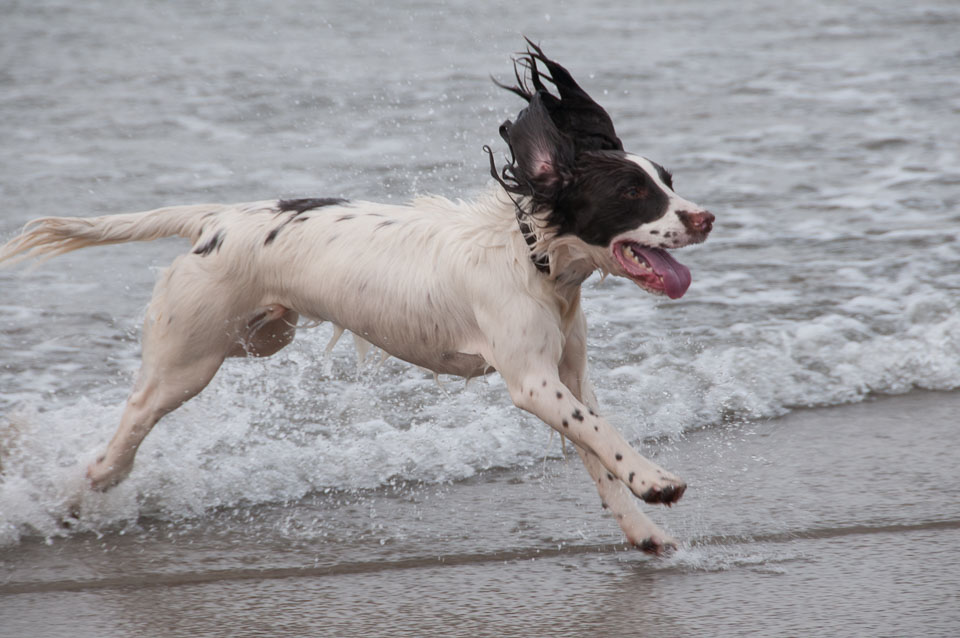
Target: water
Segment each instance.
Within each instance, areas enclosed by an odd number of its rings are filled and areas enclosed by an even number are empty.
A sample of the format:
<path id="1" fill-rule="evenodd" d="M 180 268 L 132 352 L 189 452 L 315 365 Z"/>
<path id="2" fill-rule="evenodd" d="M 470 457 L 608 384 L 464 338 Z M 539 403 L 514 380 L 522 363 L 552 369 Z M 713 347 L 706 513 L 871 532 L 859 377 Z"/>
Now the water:
<path id="1" fill-rule="evenodd" d="M 402 201 L 419 192 L 467 198 L 489 186 L 484 143 L 503 150 L 496 128 L 522 106 L 487 77 L 510 78 L 509 53 L 522 47 L 521 33 L 539 41 L 610 111 L 625 146 L 671 168 L 678 192 L 718 215 L 708 243 L 675 253 L 693 271 L 693 285 L 679 302 L 652 298 L 625 281 L 590 279 L 585 288 L 592 374 L 603 409 L 631 441 L 657 441 L 665 464 L 700 450 L 689 435 L 784 415 L 809 406 L 838 406 L 878 395 L 960 388 L 960 99 L 959 7 L 951 2 L 770 3 L 766 2 L 594 3 L 357 3 L 325 7 L 309 2 L 175 2 L 146 6 L 98 1 L 75 3 L 44 1 L 7 4 L 0 29 L 0 237 L 7 239 L 30 218 L 143 210 L 171 204 L 303 196 L 334 196 Z M 0 270 L 0 545 L 14 551 L 42 539 L 80 542 L 89 535 L 148 534 L 152 525 L 236 530 L 251 510 L 270 519 L 262 538 L 280 537 L 289 516 L 308 539 L 356 532 L 332 513 L 349 494 L 409 494 L 472 482 L 496 490 L 496 472 L 527 474 L 561 453 L 543 425 L 513 408 L 499 378 L 436 385 L 429 375 L 396 361 L 358 363 L 346 338 L 328 361 L 322 358 L 330 326 L 303 331 L 292 346 L 267 361 L 230 361 L 205 393 L 162 421 L 143 445 L 130 480 L 108 494 L 88 497 L 84 521 L 64 529 L 64 494 L 112 434 L 138 362 L 138 325 L 157 272 L 186 247 L 174 241 L 83 250 L 31 270 Z M 593 541 L 617 539 L 607 520 L 581 530 Z M 390 536 L 405 532 L 362 511 L 361 535 L 382 524 Z M 774 518 L 760 519 L 759 527 L 777 530 Z"/>

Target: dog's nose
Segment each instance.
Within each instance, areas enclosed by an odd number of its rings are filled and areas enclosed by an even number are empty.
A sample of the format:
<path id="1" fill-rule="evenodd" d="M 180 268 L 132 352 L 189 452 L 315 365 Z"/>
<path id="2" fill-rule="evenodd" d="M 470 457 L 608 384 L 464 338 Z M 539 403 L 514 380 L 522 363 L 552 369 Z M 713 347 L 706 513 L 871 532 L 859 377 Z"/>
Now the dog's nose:
<path id="1" fill-rule="evenodd" d="M 690 232 L 701 234 L 706 234 L 711 231 L 715 216 L 708 211 L 688 212 L 690 211 L 678 211 L 677 214 L 683 224 Z"/>

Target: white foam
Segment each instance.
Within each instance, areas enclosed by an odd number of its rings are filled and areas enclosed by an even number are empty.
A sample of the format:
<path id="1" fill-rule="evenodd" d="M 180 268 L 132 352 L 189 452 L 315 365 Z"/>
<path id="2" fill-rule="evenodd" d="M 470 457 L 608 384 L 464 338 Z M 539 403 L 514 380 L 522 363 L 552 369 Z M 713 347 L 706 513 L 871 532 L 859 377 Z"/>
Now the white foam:
<path id="1" fill-rule="evenodd" d="M 371 488 L 394 480 L 438 482 L 467 478 L 484 468 L 524 465 L 541 459 L 549 439 L 547 427 L 512 407 L 500 379 L 474 381 L 466 390 L 460 383 L 447 383 L 448 393 L 437 388 L 430 375 L 396 361 L 377 371 L 373 362 L 356 378 L 355 360 L 347 345 L 337 348 L 332 377 L 324 375 L 322 353 L 330 329 L 317 329 L 272 361 L 231 361 L 203 394 L 163 420 L 143 444 L 130 479 L 106 494 L 84 494 L 83 519 L 74 529 L 114 529 L 134 524 L 140 515 L 174 519 L 196 516 L 216 507 L 295 500 L 317 490 Z M 643 346 L 621 363 L 606 355 L 592 375 L 607 416 L 632 440 L 725 421 L 775 416 L 800 406 L 827 405 L 856 401 L 871 393 L 899 393 L 915 388 L 948 389 L 960 386 L 960 312 L 950 296 L 925 290 L 896 303 L 884 298 L 854 297 L 841 306 L 845 313 L 827 313 L 806 322 L 734 325 L 726 332 L 699 340 L 654 329 L 621 341 Z M 98 395 L 46 405 L 28 403 L 6 420 L 0 503 L 0 545 L 15 542 L 25 533 L 52 536 L 67 533 L 58 523 L 68 514 L 68 496 L 81 480 L 83 468 L 108 440 L 120 416 L 117 387 L 109 385 Z M 879 334 L 855 315 L 885 314 L 901 326 L 890 334 Z"/>

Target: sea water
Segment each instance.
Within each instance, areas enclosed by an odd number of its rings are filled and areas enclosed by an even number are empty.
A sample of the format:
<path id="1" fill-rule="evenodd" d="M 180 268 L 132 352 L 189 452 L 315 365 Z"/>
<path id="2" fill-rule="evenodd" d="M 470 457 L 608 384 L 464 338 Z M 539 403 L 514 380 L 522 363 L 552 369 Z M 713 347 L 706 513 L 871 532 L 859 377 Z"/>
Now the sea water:
<path id="1" fill-rule="evenodd" d="M 319 7 L 313 2 L 171 3 L 148 5 L 40 0 L 7 9 L 0 27 L 0 237 L 8 240 L 29 219 L 45 215 L 94 215 L 208 201 L 229 202 L 300 196 L 360 198 L 401 202 L 420 192 L 467 198 L 491 187 L 483 144 L 505 153 L 496 128 L 523 107 L 519 99 L 493 86 L 487 74 L 511 81 L 510 53 L 523 47 L 521 32 L 542 43 L 611 114 L 627 149 L 654 159 L 673 171 L 677 192 L 716 213 L 716 226 L 706 244 L 673 253 L 693 272 L 693 285 L 680 301 L 651 297 L 626 280 L 590 278 L 584 287 L 591 375 L 606 416 L 633 442 L 785 414 L 800 407 L 836 405 L 917 388 L 947 390 L 960 387 L 960 96 L 957 4 L 876 2 L 790 4 L 754 2 L 488 4 L 452 1 L 439 8 L 413 3 Z M 68 495 L 112 434 L 137 369 L 139 325 L 157 272 L 188 247 L 180 240 L 84 250 L 35 267 L 0 270 L 0 545 L 14 545 L 26 537 L 121 530 L 145 515 L 165 522 L 192 519 L 221 508 L 291 502 L 322 492 L 461 480 L 493 468 L 520 468 L 561 453 L 544 424 L 512 407 L 502 381 L 496 375 L 466 384 L 372 354 L 359 362 L 348 337 L 326 358 L 330 325 L 302 330 L 294 344 L 268 360 L 229 361 L 204 393 L 164 419 L 143 444 L 130 479 L 108 494 L 87 496 L 84 518 L 65 529 Z"/>

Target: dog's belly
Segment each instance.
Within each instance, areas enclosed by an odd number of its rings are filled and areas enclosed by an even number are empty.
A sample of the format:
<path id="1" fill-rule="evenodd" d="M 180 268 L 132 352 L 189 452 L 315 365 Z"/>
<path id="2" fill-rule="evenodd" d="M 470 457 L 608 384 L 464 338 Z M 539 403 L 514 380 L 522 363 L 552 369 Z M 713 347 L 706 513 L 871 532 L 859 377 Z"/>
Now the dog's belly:
<path id="1" fill-rule="evenodd" d="M 484 375 L 494 371 L 493 367 L 481 356 L 459 352 L 444 352 L 440 354 L 439 361 L 434 361 L 432 366 L 424 366 L 438 373 L 455 375 L 468 378 Z"/>
<path id="2" fill-rule="evenodd" d="M 422 368 L 441 374 L 447 374 L 470 378 L 484 375 L 495 371 L 482 355 L 439 348 L 430 348 L 428 344 L 418 344 L 414 348 L 392 346 L 379 343 L 376 339 L 366 338 L 374 345 L 380 348 L 392 356 Z"/>
<path id="3" fill-rule="evenodd" d="M 393 357 L 434 372 L 470 378 L 485 375 L 496 370 L 482 355 L 482 339 L 476 336 L 477 326 L 470 326 L 464 335 L 451 328 L 449 323 L 436 321 L 427 315 L 399 313 L 387 321 L 375 321 L 372 317 L 384 319 L 384 315 L 364 307 L 364 303 L 351 307 L 352 312 L 340 307 L 337 311 L 320 312 L 315 303 L 308 307 L 298 304 L 292 304 L 293 309 L 303 316 L 322 321 L 329 321 L 358 336 Z M 466 322 L 456 321 L 452 323 L 463 329 Z"/>

